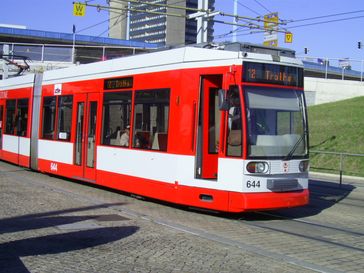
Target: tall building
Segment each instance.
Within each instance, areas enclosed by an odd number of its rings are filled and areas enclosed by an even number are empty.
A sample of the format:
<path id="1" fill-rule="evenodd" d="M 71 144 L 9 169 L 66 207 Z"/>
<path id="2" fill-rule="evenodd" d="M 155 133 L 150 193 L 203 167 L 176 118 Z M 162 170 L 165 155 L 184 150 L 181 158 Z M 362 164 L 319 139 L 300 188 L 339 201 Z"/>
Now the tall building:
<path id="1" fill-rule="evenodd" d="M 196 43 L 197 29 L 197 23 L 196 19 L 186 19 L 185 16 L 195 12 L 195 11 L 174 8 L 177 7 L 197 8 L 198 4 L 198 0 L 143 0 L 142 3 L 129 3 L 118 0 L 112 0 L 110 3 L 110 25 L 109 36 L 112 38 L 128 39 L 151 43 L 157 43 L 167 45 L 179 45 Z M 213 41 L 213 21 L 208 21 L 208 41 Z M 214 11 L 214 4 L 215 0 L 209 0 L 209 9 Z M 147 9 L 156 13 L 152 13 L 142 12 Z M 136 11 L 126 12 L 128 7 L 132 10 L 138 10 Z M 118 9 L 122 10 L 122 14 Z M 180 17 L 172 15 L 180 15 Z"/>

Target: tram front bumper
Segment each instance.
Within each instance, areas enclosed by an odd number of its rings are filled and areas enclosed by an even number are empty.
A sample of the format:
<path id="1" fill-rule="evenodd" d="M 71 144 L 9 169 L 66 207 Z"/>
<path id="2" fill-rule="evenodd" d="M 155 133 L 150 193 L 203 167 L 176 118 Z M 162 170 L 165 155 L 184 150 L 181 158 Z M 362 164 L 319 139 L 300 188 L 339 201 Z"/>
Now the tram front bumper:
<path id="1" fill-rule="evenodd" d="M 268 210 L 282 208 L 287 208 L 307 205 L 309 202 L 309 189 L 304 189 L 299 191 L 283 192 L 275 192 L 253 193 L 246 193 L 230 192 L 229 197 L 229 212 L 238 212 L 260 210 Z"/>

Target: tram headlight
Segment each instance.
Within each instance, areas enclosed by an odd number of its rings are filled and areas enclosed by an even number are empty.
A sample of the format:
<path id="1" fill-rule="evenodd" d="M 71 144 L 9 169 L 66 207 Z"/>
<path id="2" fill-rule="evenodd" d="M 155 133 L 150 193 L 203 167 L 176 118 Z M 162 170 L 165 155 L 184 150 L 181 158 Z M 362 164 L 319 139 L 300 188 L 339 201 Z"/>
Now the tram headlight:
<path id="1" fill-rule="evenodd" d="M 251 162 L 247 164 L 246 169 L 249 173 L 268 173 L 269 169 L 269 167 L 268 163 L 264 162 Z"/>
<path id="2" fill-rule="evenodd" d="M 300 172 L 304 172 L 308 171 L 309 167 L 309 160 L 303 160 L 305 161 L 301 161 L 299 165 L 299 168 Z"/>

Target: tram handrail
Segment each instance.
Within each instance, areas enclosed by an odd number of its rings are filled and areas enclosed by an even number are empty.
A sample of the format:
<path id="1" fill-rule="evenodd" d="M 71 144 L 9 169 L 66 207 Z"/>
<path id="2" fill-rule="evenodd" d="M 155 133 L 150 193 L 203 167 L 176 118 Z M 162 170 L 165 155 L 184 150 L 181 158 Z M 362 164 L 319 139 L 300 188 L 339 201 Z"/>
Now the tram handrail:
<path id="1" fill-rule="evenodd" d="M 340 187 L 342 184 L 342 178 L 344 171 L 344 157 L 350 156 L 353 157 L 363 157 L 364 159 L 364 154 L 353 153 L 343 152 L 322 151 L 320 150 L 310 150 L 310 153 L 321 154 L 325 154 L 337 156 L 340 156 L 339 170 L 340 182 Z"/>

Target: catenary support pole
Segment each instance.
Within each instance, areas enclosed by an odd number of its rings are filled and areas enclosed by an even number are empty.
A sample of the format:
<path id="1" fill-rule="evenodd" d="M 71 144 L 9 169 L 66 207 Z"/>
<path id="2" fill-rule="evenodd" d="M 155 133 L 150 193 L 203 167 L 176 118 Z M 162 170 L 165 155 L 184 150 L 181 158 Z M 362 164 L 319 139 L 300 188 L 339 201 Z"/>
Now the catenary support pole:
<path id="1" fill-rule="evenodd" d="M 232 42 L 236 42 L 237 40 L 237 31 L 238 25 L 237 27 L 238 21 L 238 17 L 234 17 L 234 21 L 233 21 L 234 23 L 232 31 L 233 33 Z M 234 15 L 237 15 L 238 13 L 238 4 L 237 0 L 234 0 Z"/>
<path id="2" fill-rule="evenodd" d="M 207 29 L 208 23 L 206 18 L 203 17 L 205 16 L 201 16 L 197 18 L 197 43 L 202 43 L 207 42 Z M 208 10 L 208 0 L 198 0 L 198 9 Z"/>
<path id="3" fill-rule="evenodd" d="M 2 79 L 7 79 L 8 77 L 8 65 L 4 59 L 3 64 L 3 72 Z M 9 49 L 9 45 L 5 44 L 3 46 L 3 55 L 9 55 L 10 51 Z"/>

